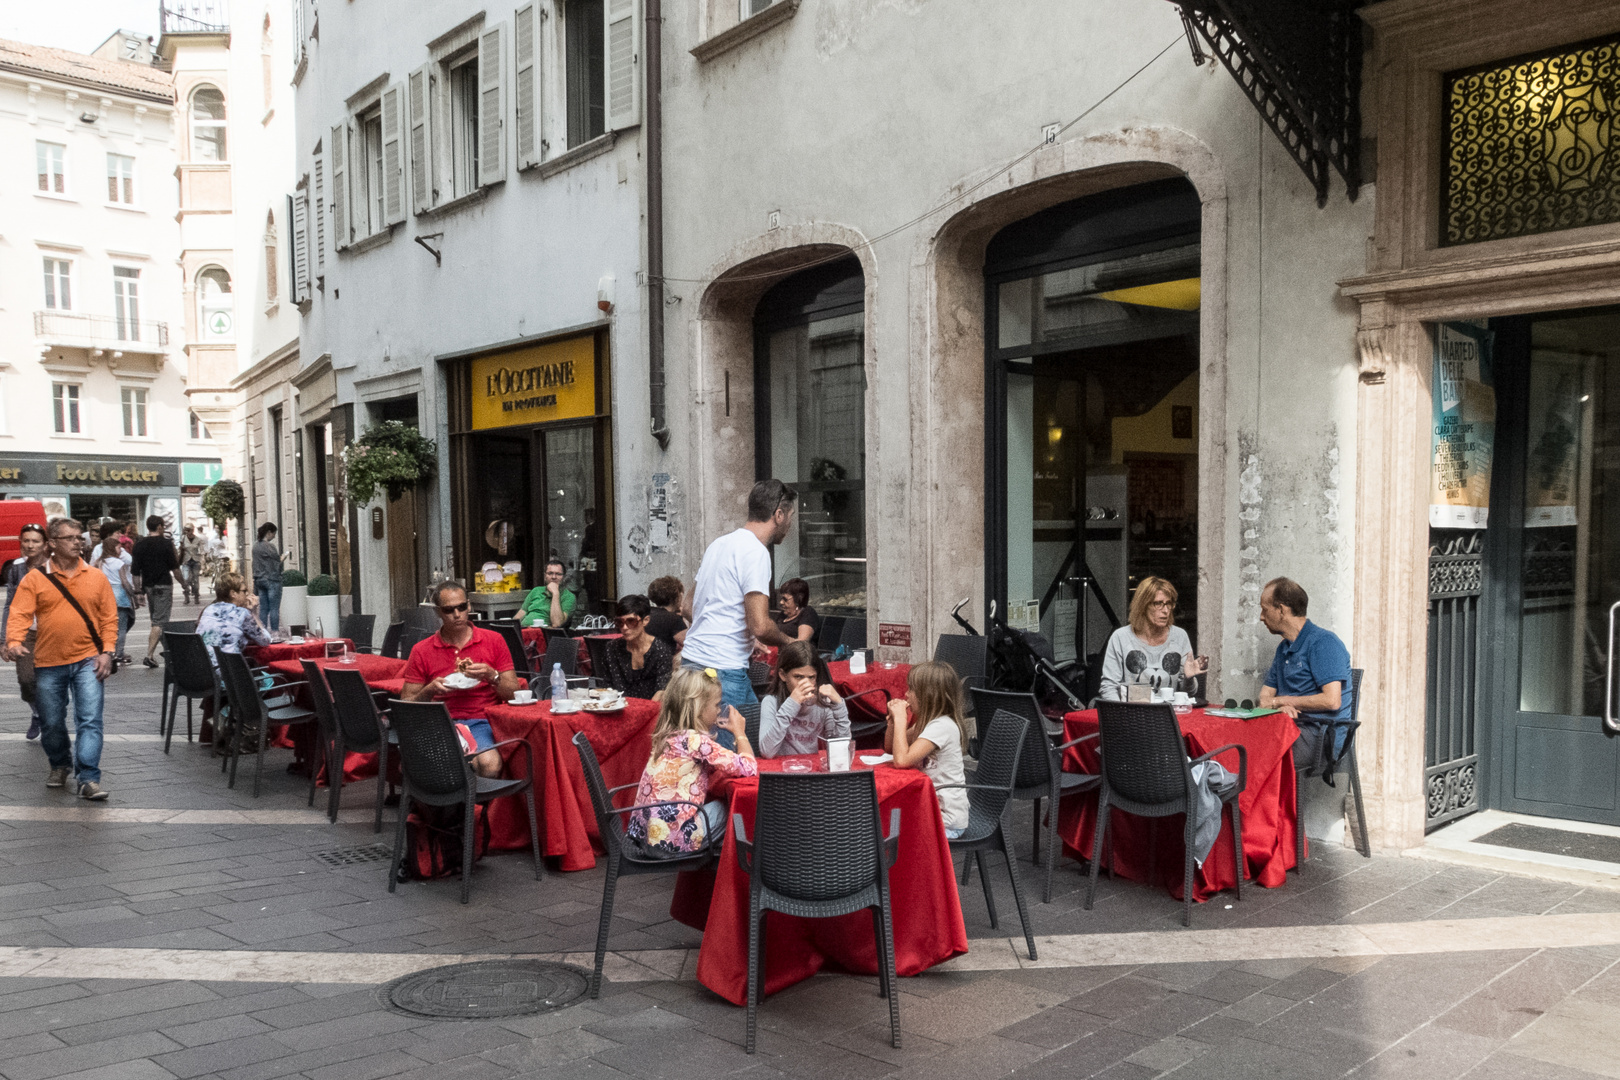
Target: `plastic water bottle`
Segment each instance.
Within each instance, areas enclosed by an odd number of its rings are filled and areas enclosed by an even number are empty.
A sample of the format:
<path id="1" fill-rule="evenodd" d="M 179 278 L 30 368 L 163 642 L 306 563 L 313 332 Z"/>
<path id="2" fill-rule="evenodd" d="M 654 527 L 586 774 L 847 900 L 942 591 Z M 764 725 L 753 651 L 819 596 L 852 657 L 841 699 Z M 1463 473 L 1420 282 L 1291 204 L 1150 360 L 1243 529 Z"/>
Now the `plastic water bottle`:
<path id="1" fill-rule="evenodd" d="M 550 677 L 551 695 L 553 702 L 568 700 L 567 678 L 561 669 L 560 663 L 554 663 Z"/>

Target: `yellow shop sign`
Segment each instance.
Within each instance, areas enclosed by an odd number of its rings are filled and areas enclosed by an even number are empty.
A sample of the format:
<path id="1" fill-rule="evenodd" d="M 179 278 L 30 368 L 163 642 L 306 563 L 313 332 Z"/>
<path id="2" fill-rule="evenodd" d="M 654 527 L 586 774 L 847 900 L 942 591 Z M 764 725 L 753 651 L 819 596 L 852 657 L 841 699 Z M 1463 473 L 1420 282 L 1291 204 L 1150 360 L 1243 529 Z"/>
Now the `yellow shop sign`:
<path id="1" fill-rule="evenodd" d="M 585 336 L 477 359 L 471 363 L 472 428 L 476 430 L 593 416 L 596 410 L 595 336 Z"/>

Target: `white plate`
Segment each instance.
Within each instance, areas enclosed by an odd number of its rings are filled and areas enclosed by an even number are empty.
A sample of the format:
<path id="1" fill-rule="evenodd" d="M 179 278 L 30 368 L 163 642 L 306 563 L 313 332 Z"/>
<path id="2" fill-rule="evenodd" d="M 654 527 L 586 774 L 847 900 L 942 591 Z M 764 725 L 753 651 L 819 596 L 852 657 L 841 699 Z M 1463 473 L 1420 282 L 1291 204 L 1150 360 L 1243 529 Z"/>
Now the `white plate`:
<path id="1" fill-rule="evenodd" d="M 584 703 L 582 707 L 584 711 L 595 713 L 611 713 L 621 711 L 626 707 L 623 699 L 612 701 L 593 701 Z"/>
<path id="2" fill-rule="evenodd" d="M 528 707 L 540 704 L 540 699 L 537 698 L 526 701 L 522 701 L 513 699 L 505 703 L 517 707 Z"/>
<path id="3" fill-rule="evenodd" d="M 301 637 L 291 637 L 285 640 L 285 644 L 294 645 L 299 645 L 305 643 L 305 638 Z"/>
<path id="4" fill-rule="evenodd" d="M 479 681 L 457 671 L 443 678 L 444 685 L 453 689 L 462 690 L 470 689 L 479 685 Z"/>

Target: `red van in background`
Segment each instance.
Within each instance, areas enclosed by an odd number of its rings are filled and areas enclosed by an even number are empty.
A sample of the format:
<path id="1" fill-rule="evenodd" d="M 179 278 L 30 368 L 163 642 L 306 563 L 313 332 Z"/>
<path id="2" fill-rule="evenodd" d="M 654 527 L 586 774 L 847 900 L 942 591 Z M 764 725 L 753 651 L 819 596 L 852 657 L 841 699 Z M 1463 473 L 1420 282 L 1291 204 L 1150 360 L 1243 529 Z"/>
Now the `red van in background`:
<path id="1" fill-rule="evenodd" d="M 0 563 L 20 557 L 19 531 L 24 525 L 33 524 L 43 527 L 46 523 L 44 505 L 36 500 L 0 500 Z"/>

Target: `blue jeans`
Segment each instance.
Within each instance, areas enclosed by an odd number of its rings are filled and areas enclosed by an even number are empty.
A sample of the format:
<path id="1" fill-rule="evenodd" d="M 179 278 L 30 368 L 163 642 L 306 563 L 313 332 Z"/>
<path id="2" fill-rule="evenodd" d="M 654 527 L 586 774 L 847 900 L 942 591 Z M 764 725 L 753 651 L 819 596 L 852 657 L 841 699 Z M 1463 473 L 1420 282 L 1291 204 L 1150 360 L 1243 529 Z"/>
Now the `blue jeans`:
<path id="1" fill-rule="evenodd" d="M 723 711 L 727 706 L 753 704 L 759 702 L 748 676 L 748 668 L 736 669 L 718 669 L 717 673 L 722 692 L 720 706 Z M 736 751 L 736 738 L 728 731 L 716 728 L 712 736 L 725 748 Z M 683 659 L 682 668 L 688 670 L 705 670 L 703 665 Z"/>
<path id="2" fill-rule="evenodd" d="M 258 613 L 260 620 L 267 629 L 274 630 L 279 629 L 279 609 L 283 588 L 281 581 L 255 581 L 254 585 L 260 604 Z"/>
<path id="3" fill-rule="evenodd" d="M 71 664 L 35 668 L 36 696 L 42 728 L 40 741 L 52 768 L 72 768 L 76 773 L 78 783 L 97 782 L 101 776 L 99 765 L 102 743 L 103 719 L 103 684 L 96 676 L 94 657 Z M 71 746 L 65 723 L 69 692 L 74 703 L 75 737 Z"/>
<path id="4" fill-rule="evenodd" d="M 116 656 L 121 657 L 125 655 L 125 646 L 127 634 L 135 619 L 135 613 L 133 607 L 119 606 L 117 610 L 117 635 L 115 651 Z"/>

